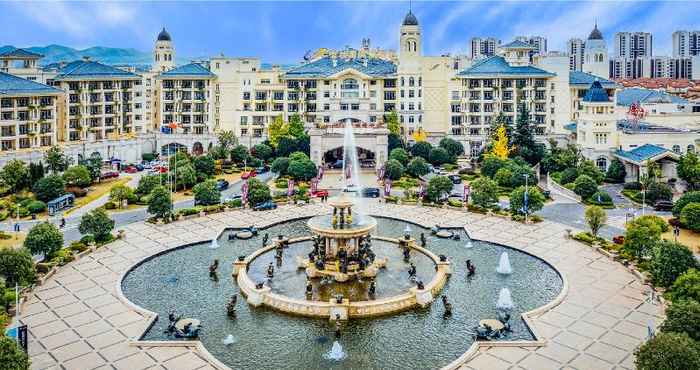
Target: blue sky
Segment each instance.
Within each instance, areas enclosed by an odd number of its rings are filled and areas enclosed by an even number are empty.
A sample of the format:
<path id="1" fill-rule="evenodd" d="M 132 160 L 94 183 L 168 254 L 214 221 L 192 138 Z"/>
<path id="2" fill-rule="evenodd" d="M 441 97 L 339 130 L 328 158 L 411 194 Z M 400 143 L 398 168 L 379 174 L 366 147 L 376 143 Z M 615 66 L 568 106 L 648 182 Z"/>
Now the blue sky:
<path id="1" fill-rule="evenodd" d="M 395 49 L 398 42 L 398 28 L 410 4 L 404 1 L 374 2 L 351 1 L 339 2 L 322 1 L 318 2 L 185 2 L 0 2 L 0 23 L 5 31 L 0 37 L 0 45 L 41 46 L 54 43 L 79 48 L 94 46 L 122 47 L 150 51 L 157 34 L 164 25 L 173 37 L 177 53 L 184 56 L 209 56 L 222 53 L 231 56 L 258 56 L 267 62 L 289 63 L 299 61 L 306 50 L 322 47 L 341 48 L 346 45 L 358 46 L 362 37 L 370 37 L 373 45 Z M 413 1 L 412 8 L 422 26 L 424 54 L 467 53 L 469 38 L 475 36 L 495 36 L 507 42 L 516 35 L 543 35 L 549 39 L 550 50 L 564 50 L 566 40 L 572 37 L 585 38 L 597 20 L 612 53 L 612 35 L 618 31 L 645 31 L 654 33 L 654 55 L 671 54 L 671 33 L 679 29 L 700 29 L 700 2 L 457 2 Z"/>

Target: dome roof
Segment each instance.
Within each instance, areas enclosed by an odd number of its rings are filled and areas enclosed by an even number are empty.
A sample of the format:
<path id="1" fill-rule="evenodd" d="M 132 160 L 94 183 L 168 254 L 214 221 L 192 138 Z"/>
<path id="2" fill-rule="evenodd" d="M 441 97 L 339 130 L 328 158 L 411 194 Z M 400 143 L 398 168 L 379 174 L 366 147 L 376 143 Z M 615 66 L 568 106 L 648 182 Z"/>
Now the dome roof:
<path id="1" fill-rule="evenodd" d="M 418 25 L 418 21 L 415 15 L 409 10 L 408 14 L 405 17 L 403 23 L 404 26 L 410 25 L 412 26 L 416 26 Z"/>
<path id="2" fill-rule="evenodd" d="M 158 34 L 157 41 L 171 41 L 171 37 L 169 33 L 163 28 L 161 32 Z"/>
<path id="3" fill-rule="evenodd" d="M 588 40 L 603 40 L 603 36 L 602 34 L 597 27 L 597 24 L 595 24 L 594 28 L 591 32 L 588 38 Z"/>

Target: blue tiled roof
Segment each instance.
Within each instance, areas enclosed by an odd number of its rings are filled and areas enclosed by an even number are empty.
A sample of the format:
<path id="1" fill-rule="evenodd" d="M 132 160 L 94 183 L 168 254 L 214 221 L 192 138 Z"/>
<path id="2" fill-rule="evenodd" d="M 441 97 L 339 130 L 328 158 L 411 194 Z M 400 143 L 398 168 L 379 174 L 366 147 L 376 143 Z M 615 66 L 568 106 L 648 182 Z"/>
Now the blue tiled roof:
<path id="1" fill-rule="evenodd" d="M 43 57 L 43 55 L 19 48 L 14 49 L 6 51 L 7 52 L 1 53 L 0 54 L 0 58 L 33 58 L 38 59 Z"/>
<path id="2" fill-rule="evenodd" d="M 208 77 L 212 77 L 216 75 L 200 64 L 196 63 L 191 63 L 186 65 L 181 66 L 160 74 L 160 76 L 165 77 L 180 77 L 187 76 Z"/>
<path id="3" fill-rule="evenodd" d="M 564 129 L 575 133 L 576 131 L 577 133 L 577 124 L 576 122 L 572 122 L 563 126 Z"/>
<path id="4" fill-rule="evenodd" d="M 61 90 L 50 86 L 2 72 L 0 72 L 0 96 L 5 95 L 21 95 L 34 94 L 38 95 L 47 94 L 59 94 L 63 92 Z"/>
<path id="5" fill-rule="evenodd" d="M 600 82 L 596 79 L 588 90 L 583 98 L 583 102 L 600 103 L 609 103 L 610 99 L 606 91 L 602 86 Z"/>
<path id="6" fill-rule="evenodd" d="M 644 144 L 643 146 L 635 148 L 631 150 L 627 151 L 621 150 L 617 150 L 615 154 L 626 159 L 636 162 L 643 162 L 666 152 L 671 152 L 667 149 L 653 144 Z"/>
<path id="7" fill-rule="evenodd" d="M 551 76 L 555 76 L 555 74 L 546 71 L 542 69 L 531 66 L 511 66 L 502 56 L 493 56 L 480 61 L 474 64 L 469 68 L 459 73 L 460 76 L 477 75 L 528 75 Z"/>
<path id="8" fill-rule="evenodd" d="M 610 80 L 601 78 L 589 73 L 584 72 L 580 71 L 571 71 L 569 74 L 569 85 L 578 85 L 585 86 L 587 89 L 597 78 L 601 85 L 605 88 L 613 88 L 617 86 L 615 82 Z"/>
<path id="9" fill-rule="evenodd" d="M 519 40 L 515 40 L 511 42 L 503 45 L 498 46 L 501 48 L 526 49 L 535 49 L 535 47 L 525 42 Z"/>
<path id="10" fill-rule="evenodd" d="M 367 66 L 364 65 L 364 60 L 359 58 L 347 59 L 338 58 L 334 67 L 332 57 L 325 57 L 315 61 L 293 68 L 286 72 L 286 77 L 327 77 L 347 69 L 351 68 L 373 77 L 386 77 L 395 75 L 396 71 L 396 66 L 393 62 L 375 58 L 371 58 L 367 59 Z"/>
<path id="11" fill-rule="evenodd" d="M 634 103 L 661 103 L 684 104 L 688 104 L 688 101 L 679 97 L 663 92 L 654 90 L 639 88 L 626 88 L 617 92 L 617 105 L 624 106 L 629 106 Z"/>
<path id="12" fill-rule="evenodd" d="M 130 79 L 137 79 L 141 77 L 136 74 L 97 62 L 80 60 L 69 63 L 58 71 L 58 74 L 55 80 L 69 80 L 92 79 L 121 78 Z"/>

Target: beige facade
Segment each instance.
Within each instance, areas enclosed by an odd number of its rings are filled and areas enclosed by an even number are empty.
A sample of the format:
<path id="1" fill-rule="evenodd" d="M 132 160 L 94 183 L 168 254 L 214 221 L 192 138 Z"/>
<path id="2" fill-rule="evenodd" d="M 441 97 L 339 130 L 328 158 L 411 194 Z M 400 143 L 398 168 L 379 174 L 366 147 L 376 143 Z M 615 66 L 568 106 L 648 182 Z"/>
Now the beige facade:
<path id="1" fill-rule="evenodd" d="M 39 148 L 47 148 L 58 143 L 57 142 L 59 128 L 57 122 L 57 111 L 58 103 L 62 96 L 60 91 L 54 92 L 45 92 L 40 95 L 28 94 L 19 94 L 12 96 L 0 95 L 0 151 L 5 152 L 27 150 Z"/>

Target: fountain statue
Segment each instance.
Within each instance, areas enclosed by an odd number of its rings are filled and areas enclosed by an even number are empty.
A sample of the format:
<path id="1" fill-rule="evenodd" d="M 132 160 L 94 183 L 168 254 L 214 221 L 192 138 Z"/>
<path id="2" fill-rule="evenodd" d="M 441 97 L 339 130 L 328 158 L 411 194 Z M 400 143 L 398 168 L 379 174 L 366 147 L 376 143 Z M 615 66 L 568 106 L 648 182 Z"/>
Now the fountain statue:
<path id="1" fill-rule="evenodd" d="M 220 247 L 219 246 L 217 239 L 213 239 L 211 242 L 210 246 L 208 246 L 212 249 L 216 249 Z"/>
<path id="2" fill-rule="evenodd" d="M 507 252 L 503 252 L 500 257 L 499 264 L 499 265 L 496 270 L 499 274 L 508 275 L 512 273 L 512 269 L 511 266 Z"/>
<path id="3" fill-rule="evenodd" d="M 496 306 L 498 309 L 505 310 L 509 310 L 513 308 L 514 306 L 511 296 L 511 293 L 509 289 L 504 287 L 500 290 L 498 300 Z"/>
<path id="4" fill-rule="evenodd" d="M 468 249 L 474 248 L 473 247 L 473 243 L 471 239 L 465 244 L 465 248 Z"/>
<path id="5" fill-rule="evenodd" d="M 347 356 L 346 355 L 341 345 L 338 341 L 334 341 L 331 350 L 324 355 L 324 358 L 329 359 L 327 360 L 339 361 L 345 358 Z"/>

